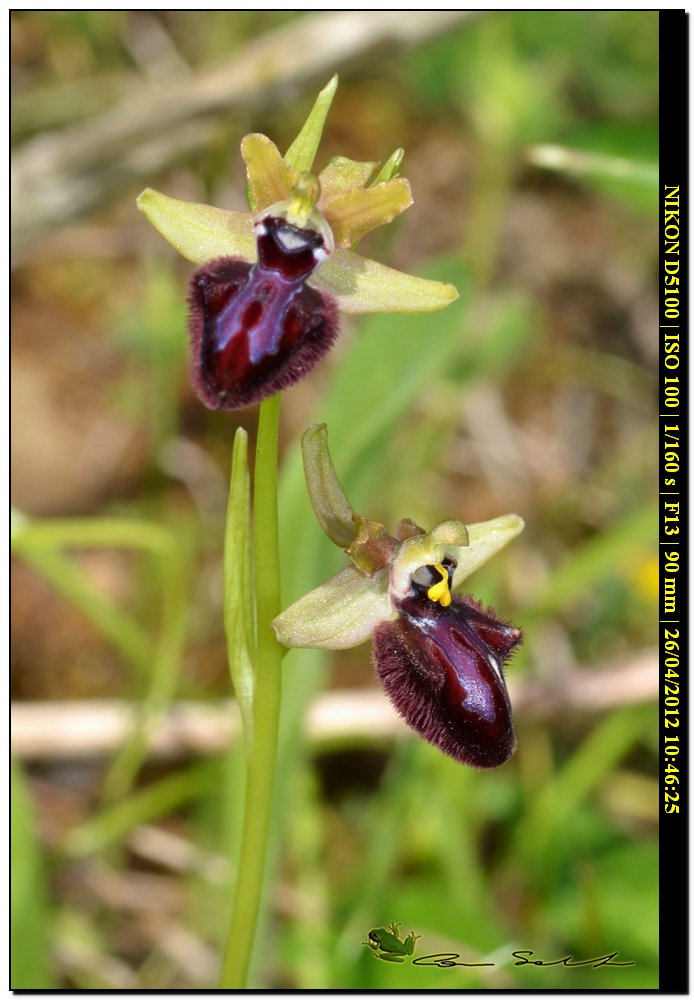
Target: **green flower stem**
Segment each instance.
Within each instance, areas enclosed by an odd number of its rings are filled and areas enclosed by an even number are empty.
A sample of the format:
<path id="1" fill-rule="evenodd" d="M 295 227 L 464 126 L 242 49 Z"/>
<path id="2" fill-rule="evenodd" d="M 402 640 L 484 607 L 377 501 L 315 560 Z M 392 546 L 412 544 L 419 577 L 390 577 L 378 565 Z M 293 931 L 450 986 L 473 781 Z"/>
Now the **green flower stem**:
<path id="1" fill-rule="evenodd" d="M 277 463 L 280 399 L 279 393 L 260 404 L 254 484 L 254 537 L 257 632 L 253 710 L 254 734 L 247 775 L 243 829 L 232 916 L 219 989 L 245 989 L 262 896 L 275 774 L 281 693 L 281 663 L 284 651 L 277 641 L 270 624 L 280 611 L 279 541 L 277 507 Z"/>

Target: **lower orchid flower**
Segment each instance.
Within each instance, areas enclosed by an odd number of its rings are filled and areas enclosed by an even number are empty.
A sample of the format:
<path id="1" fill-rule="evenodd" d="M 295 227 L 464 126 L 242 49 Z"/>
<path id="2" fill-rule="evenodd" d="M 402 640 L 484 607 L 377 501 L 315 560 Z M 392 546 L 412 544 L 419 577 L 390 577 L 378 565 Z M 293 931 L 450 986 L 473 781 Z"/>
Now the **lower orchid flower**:
<path id="1" fill-rule="evenodd" d="M 272 623 L 279 641 L 287 647 L 342 649 L 359 645 L 371 636 L 376 674 L 397 711 L 425 739 L 456 760 L 480 768 L 496 767 L 510 758 L 516 747 L 512 715 L 503 668 L 522 637 L 521 630 L 498 619 L 492 609 L 484 610 L 473 597 L 453 592 L 468 576 L 520 533 L 524 525 L 520 516 L 507 515 L 474 525 L 448 519 L 428 533 L 408 519 L 400 521 L 392 537 L 381 524 L 354 513 L 339 485 L 329 456 L 325 425 L 311 425 L 302 440 L 307 487 L 315 513 L 328 536 L 351 556 L 352 564 L 283 611 Z"/>

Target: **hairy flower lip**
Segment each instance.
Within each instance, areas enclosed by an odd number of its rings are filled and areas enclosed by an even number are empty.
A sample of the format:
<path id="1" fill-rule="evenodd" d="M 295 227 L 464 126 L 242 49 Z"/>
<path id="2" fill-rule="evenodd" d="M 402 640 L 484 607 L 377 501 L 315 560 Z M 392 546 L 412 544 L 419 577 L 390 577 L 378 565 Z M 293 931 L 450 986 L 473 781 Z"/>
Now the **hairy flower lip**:
<path id="1" fill-rule="evenodd" d="M 498 621 L 492 611 L 482 612 L 472 598 L 454 595 L 451 605 L 445 608 L 410 597 L 399 604 L 400 616 L 394 621 L 380 623 L 374 631 L 373 656 L 376 673 L 393 705 L 409 725 L 426 740 L 457 761 L 474 767 L 487 768 L 499 766 L 511 757 L 516 747 L 511 707 L 503 673 L 503 665 L 521 639 L 520 631 Z"/>
<path id="2" fill-rule="evenodd" d="M 236 258 L 220 258 L 201 268 L 193 276 L 189 298 L 189 326 L 191 345 L 191 376 L 199 398 L 211 409 L 233 409 L 250 405 L 292 385 L 316 364 L 333 346 L 339 327 L 337 308 L 331 299 L 302 282 L 300 289 L 282 280 L 281 273 L 269 270 L 261 277 L 253 274 L 253 266 Z M 231 321 L 225 319 L 225 302 L 236 310 Z M 256 321 L 247 327 L 240 326 L 250 314 Z M 298 338 L 292 336 L 295 327 L 302 329 L 302 336 Z M 232 335 L 224 339 L 230 329 Z"/>
<path id="3" fill-rule="evenodd" d="M 522 531 L 524 521 L 514 514 L 471 525 L 448 519 L 426 533 L 409 518 L 399 521 L 394 538 L 382 525 L 354 512 L 341 487 L 328 452 L 326 425 L 311 425 L 302 437 L 305 477 L 311 502 L 324 531 L 352 558 L 353 564 L 285 609 L 272 623 L 279 642 L 288 647 L 346 649 L 372 638 L 375 671 L 393 705 L 415 732 L 457 761 L 479 768 L 496 767 L 510 758 L 516 746 L 511 708 L 502 668 L 522 639 L 522 631 L 499 619 L 491 608 L 485 611 L 473 597 L 450 592 Z"/>

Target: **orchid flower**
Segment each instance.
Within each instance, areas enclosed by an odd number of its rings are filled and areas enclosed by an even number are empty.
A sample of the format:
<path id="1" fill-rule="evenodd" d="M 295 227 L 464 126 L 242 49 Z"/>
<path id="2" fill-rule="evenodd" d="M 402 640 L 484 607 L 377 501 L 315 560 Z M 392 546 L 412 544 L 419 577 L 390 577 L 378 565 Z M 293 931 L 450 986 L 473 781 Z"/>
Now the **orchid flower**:
<path id="1" fill-rule="evenodd" d="M 302 440 L 307 489 L 318 520 L 332 541 L 344 549 L 353 563 L 284 610 L 272 623 L 279 641 L 287 647 L 341 649 L 357 646 L 371 637 L 376 674 L 397 711 L 422 737 L 456 760 L 482 769 L 503 764 L 513 753 L 516 747 L 511 708 L 502 668 L 522 639 L 521 630 L 498 619 L 492 609 L 483 609 L 474 597 L 453 592 L 465 579 L 520 533 L 524 525 L 520 517 L 512 514 L 474 525 L 448 519 L 427 533 L 408 518 L 399 522 L 392 537 L 383 525 L 355 513 L 342 492 L 329 455 L 325 425 L 311 425 Z"/>
<path id="2" fill-rule="evenodd" d="M 353 246 L 370 230 L 391 221 L 413 203 L 409 183 L 396 175 L 404 154 L 400 148 L 382 165 L 335 156 L 317 177 L 310 172 L 328 109 L 337 85 L 336 77 L 323 89 L 301 132 L 284 157 L 267 135 L 247 134 L 240 146 L 246 166 L 250 211 L 233 211 L 177 200 L 149 188 L 140 195 L 137 205 L 151 223 L 180 254 L 200 267 L 192 279 L 189 300 L 193 383 L 202 401 L 210 408 L 231 409 L 257 402 L 301 379 L 328 352 L 338 335 L 338 313 L 433 311 L 449 305 L 459 294 L 453 286 L 402 273 L 354 252 Z"/>

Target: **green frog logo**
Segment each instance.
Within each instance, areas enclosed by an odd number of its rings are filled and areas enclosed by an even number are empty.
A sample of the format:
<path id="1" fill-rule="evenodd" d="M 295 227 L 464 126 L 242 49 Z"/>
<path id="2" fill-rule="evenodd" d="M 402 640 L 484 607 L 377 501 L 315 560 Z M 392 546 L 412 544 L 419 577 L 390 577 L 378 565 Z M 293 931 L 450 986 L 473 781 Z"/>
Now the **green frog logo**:
<path id="1" fill-rule="evenodd" d="M 411 931 L 404 939 L 400 939 L 400 924 L 390 922 L 387 928 L 383 927 L 373 929 L 368 932 L 367 939 L 363 944 L 372 950 L 374 957 L 389 962 L 403 963 L 406 957 L 413 955 L 415 948 L 415 941 L 420 936 Z"/>

